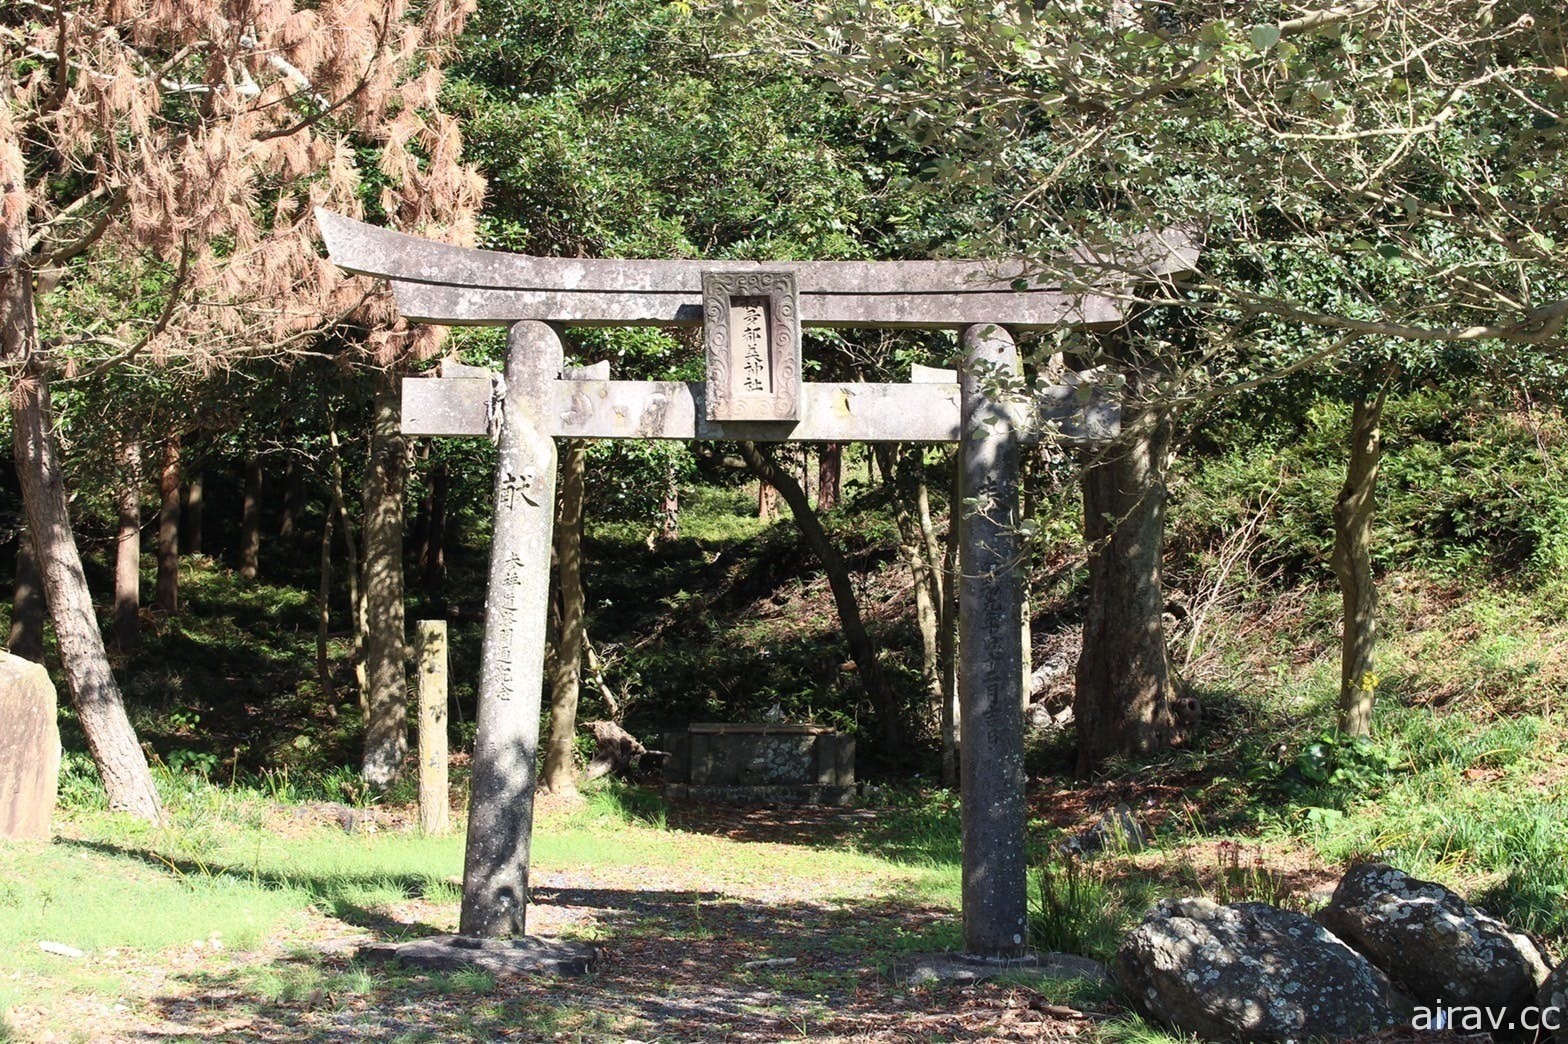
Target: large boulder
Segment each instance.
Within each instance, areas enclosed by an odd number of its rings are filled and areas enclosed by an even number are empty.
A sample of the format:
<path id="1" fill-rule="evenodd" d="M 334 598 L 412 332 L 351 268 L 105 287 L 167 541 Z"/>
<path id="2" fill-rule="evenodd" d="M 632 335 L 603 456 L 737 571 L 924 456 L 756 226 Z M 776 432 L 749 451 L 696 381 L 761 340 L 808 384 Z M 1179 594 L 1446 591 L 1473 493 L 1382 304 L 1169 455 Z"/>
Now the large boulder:
<path id="1" fill-rule="evenodd" d="M 43 666 L 0 651 L 0 765 L 0 838 L 47 840 L 56 799 L 61 750 L 57 719 L 56 692 Z"/>
<path id="2" fill-rule="evenodd" d="M 1540 952 L 1528 938 L 1468 904 L 1462 897 L 1440 884 L 1415 879 L 1383 863 L 1367 863 L 1352 867 L 1344 876 L 1326 907 L 1316 915 L 1320 923 L 1361 953 L 1415 999 L 1425 1004 L 1511 1009 L 1530 1003 L 1549 972 Z"/>
<path id="3" fill-rule="evenodd" d="M 1308 917 L 1258 902 L 1222 906 L 1204 898 L 1160 901 L 1124 941 L 1115 958 L 1115 974 L 1137 1008 L 1153 1018 L 1213 1040 L 1294 1041 L 1312 1038 L 1343 1038 L 1380 1030 L 1397 1022 L 1389 981 L 1362 957 Z"/>
<path id="4" fill-rule="evenodd" d="M 1563 1043 L 1568 1041 L 1568 961 L 1557 967 L 1548 977 L 1538 993 L 1535 1001 L 1538 1027 L 1542 1032 L 1542 1039 Z"/>

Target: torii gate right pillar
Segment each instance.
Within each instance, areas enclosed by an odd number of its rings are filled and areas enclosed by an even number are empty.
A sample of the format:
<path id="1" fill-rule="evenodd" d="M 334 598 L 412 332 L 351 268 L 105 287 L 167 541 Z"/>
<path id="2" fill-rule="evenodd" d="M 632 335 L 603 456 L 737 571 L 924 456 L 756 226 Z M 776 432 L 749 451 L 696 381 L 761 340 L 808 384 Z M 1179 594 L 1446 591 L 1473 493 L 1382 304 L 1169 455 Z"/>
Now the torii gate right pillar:
<path id="1" fill-rule="evenodd" d="M 961 519 L 959 595 L 959 666 L 962 850 L 962 905 L 965 952 L 990 957 L 1022 956 L 1028 948 L 1025 783 L 1023 756 L 1021 618 L 1022 591 L 1018 523 L 1019 444 L 1015 422 L 993 383 L 1019 373 L 1018 353 L 1009 332 L 997 325 L 977 325 L 964 329 L 961 347 L 961 420 L 960 441 L 962 506 L 954 506 L 954 519 Z"/>

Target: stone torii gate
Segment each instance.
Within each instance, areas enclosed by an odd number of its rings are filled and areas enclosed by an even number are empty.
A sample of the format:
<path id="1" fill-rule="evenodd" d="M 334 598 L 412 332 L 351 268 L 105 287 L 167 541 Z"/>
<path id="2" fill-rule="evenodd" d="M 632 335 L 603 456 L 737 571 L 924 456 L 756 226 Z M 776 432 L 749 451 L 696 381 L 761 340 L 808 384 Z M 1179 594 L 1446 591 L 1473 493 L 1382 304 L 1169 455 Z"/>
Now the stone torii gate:
<path id="1" fill-rule="evenodd" d="M 1012 331 L 1111 326 L 1125 319 L 1129 286 L 1193 269 L 1197 244 L 1186 234 L 1159 235 L 1124 251 L 1083 251 L 1079 260 L 1109 273 L 1098 292 L 1037 286 L 1021 263 L 939 261 L 757 263 L 538 258 L 450 246 L 317 211 L 331 260 L 349 272 L 390 279 L 402 316 L 417 322 L 510 327 L 504 375 L 472 367 L 447 366 L 440 378 L 409 378 L 403 383 L 403 431 L 415 435 L 487 435 L 497 440 L 499 453 L 460 926 L 463 935 L 498 938 L 524 935 L 546 628 L 558 437 L 959 443 L 963 497 L 978 504 L 962 521 L 959 589 L 963 920 L 966 952 L 993 957 L 1020 956 L 1028 947 L 1021 702 L 1021 585 L 1016 524 L 1019 445 L 1043 431 L 1071 429 L 1080 439 L 1114 434 L 1116 407 L 1085 399 L 1075 387 L 1049 388 L 1021 408 L 988 395 L 988 375 L 1020 372 Z M 803 383 L 800 352 L 801 326 L 960 330 L 959 373 L 917 367 L 912 384 Z M 558 327 L 609 325 L 702 326 L 708 379 L 698 383 L 609 381 L 606 365 L 564 374 Z"/>

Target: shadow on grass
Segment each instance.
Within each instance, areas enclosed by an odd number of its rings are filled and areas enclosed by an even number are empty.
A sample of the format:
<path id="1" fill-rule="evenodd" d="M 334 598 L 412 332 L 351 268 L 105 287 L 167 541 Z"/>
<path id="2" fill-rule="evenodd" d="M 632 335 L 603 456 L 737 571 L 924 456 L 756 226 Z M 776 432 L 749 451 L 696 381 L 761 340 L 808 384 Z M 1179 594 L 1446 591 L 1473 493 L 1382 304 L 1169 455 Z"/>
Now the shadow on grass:
<path id="1" fill-rule="evenodd" d="M 110 857 L 136 861 L 185 882 L 229 880 L 262 888 L 298 892 L 344 923 L 371 931 L 387 939 L 398 940 L 439 933 L 442 929 L 433 925 L 394 920 L 355 900 L 354 896 L 368 889 L 385 889 L 406 898 L 422 898 L 431 883 L 426 874 L 285 873 L 170 856 L 153 851 L 105 842 L 57 837 L 55 844 Z"/>
<path id="2" fill-rule="evenodd" d="M 393 965 L 367 965 L 339 955 L 296 956 L 222 972 L 205 971 L 184 975 L 148 1009 L 156 1021 L 128 1039 L 150 1040 L 184 1036 L 269 1041 L 383 1040 L 620 1039 L 695 1041 L 832 1037 L 865 1040 L 1045 1038 L 1082 1023 L 1028 991 L 1011 985 L 910 989 L 903 982 L 907 954 L 956 946 L 957 926 L 951 911 L 895 902 L 821 903 L 798 900 L 758 901 L 710 891 L 670 891 L 566 886 L 536 890 L 538 911 L 571 909 L 579 929 L 602 949 L 597 970 L 580 978 L 535 977 L 497 980 L 473 973 L 419 974 Z"/>
<path id="3" fill-rule="evenodd" d="M 668 815 L 669 826 L 688 832 L 717 836 L 740 842 L 784 844 L 828 850 L 856 849 L 900 865 L 919 867 L 957 867 L 962 853 L 957 799 L 943 795 L 896 807 L 839 808 L 824 806 L 725 806 L 691 803 L 672 803 Z"/>

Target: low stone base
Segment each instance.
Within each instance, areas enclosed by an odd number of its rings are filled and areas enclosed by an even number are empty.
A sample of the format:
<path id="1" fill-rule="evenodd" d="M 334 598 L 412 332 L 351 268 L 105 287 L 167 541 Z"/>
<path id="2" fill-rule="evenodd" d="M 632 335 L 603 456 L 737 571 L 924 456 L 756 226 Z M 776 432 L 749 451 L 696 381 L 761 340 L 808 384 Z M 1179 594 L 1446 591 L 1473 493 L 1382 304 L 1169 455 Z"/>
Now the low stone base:
<path id="1" fill-rule="evenodd" d="M 816 784 L 736 785 L 665 783 L 664 796 L 672 800 L 690 800 L 730 804 L 851 806 L 854 802 L 857 791 L 855 786 L 820 785 Z"/>
<path id="2" fill-rule="evenodd" d="M 591 945 L 530 937 L 511 939 L 491 939 L 454 935 L 442 935 L 398 943 L 383 943 L 362 947 L 357 954 L 362 959 L 372 961 L 395 961 L 406 966 L 440 971 L 481 970 L 499 977 L 530 975 L 579 975 L 591 971 L 598 957 L 598 950 Z"/>
<path id="3" fill-rule="evenodd" d="M 1016 958 L 992 958 L 954 953 L 914 956 L 912 968 L 905 981 L 912 987 L 937 982 L 972 984 L 1001 976 L 1037 982 L 1081 980 L 1096 984 L 1109 983 L 1109 975 L 1104 965 L 1090 958 L 1064 953 L 1045 953 Z"/>

